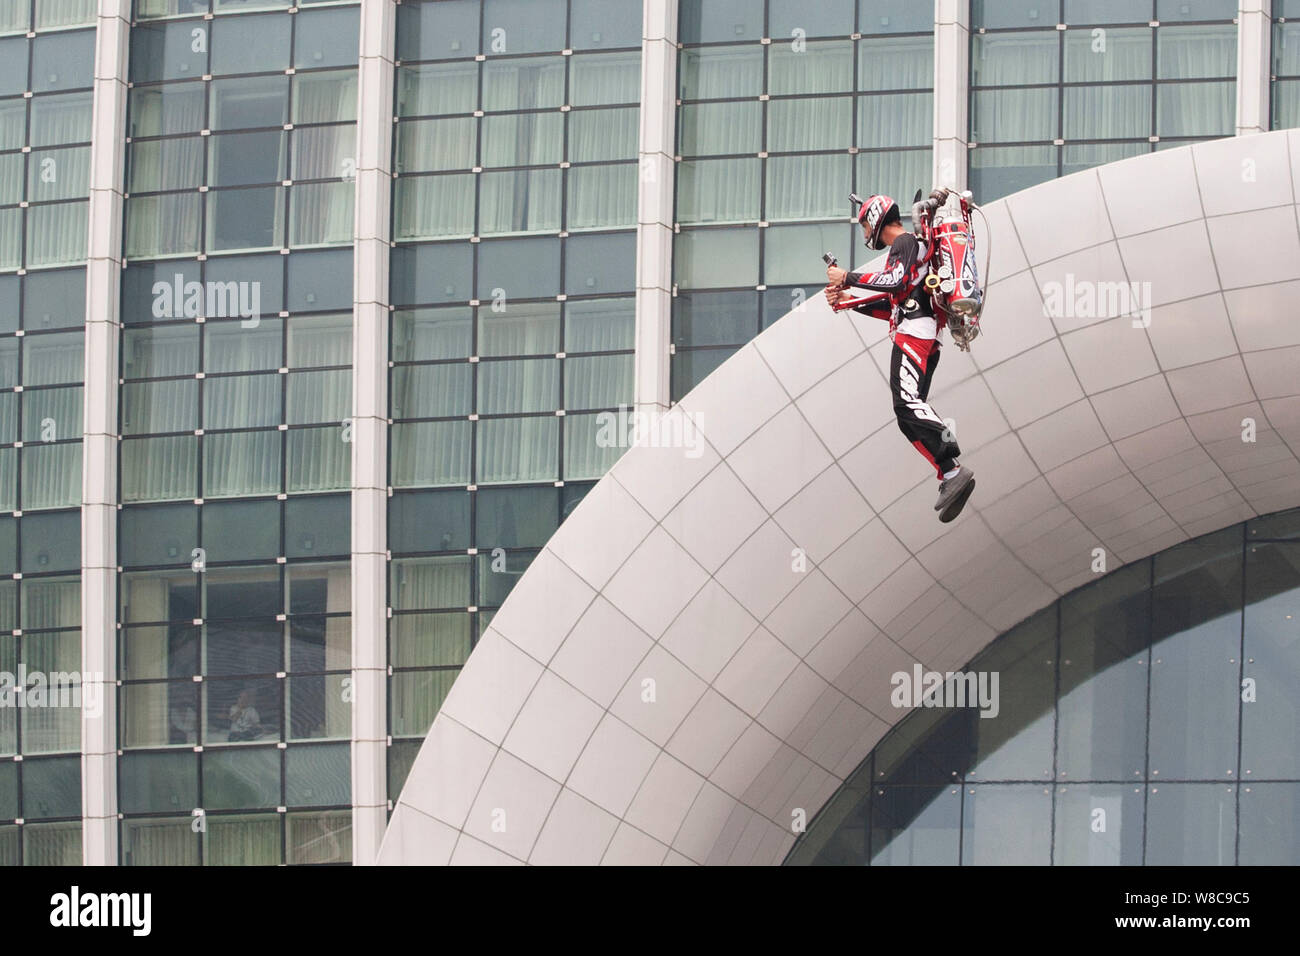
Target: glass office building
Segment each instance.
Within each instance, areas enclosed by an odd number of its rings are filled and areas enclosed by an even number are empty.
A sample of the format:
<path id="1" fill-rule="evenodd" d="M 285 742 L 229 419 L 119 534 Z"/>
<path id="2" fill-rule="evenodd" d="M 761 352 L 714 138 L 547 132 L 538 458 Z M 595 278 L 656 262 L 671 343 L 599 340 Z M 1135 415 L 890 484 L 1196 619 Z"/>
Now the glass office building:
<path id="1" fill-rule="evenodd" d="M 0 706 L 0 864 L 300 864 L 365 862 L 433 719 L 477 639 L 540 547 L 620 454 L 623 411 L 671 406 L 750 339 L 820 288 L 822 251 L 849 262 L 862 254 L 846 195 L 885 191 L 904 203 L 942 177 L 987 201 L 1043 180 L 1154 149 L 1233 134 L 1238 124 L 1238 4 L 1216 0 L 1064 0 L 960 3 L 960 55 L 937 56 L 946 1 L 831 0 L 811 10 L 794 0 L 144 0 L 120 5 L 84 0 L 0 0 L 0 574 L 0 674 L 65 676 L 63 706 Z M 991 751 L 977 740 L 955 793 L 920 807 L 916 791 L 934 781 L 890 778 L 893 829 L 873 830 L 880 801 L 854 804 L 816 852 L 838 860 L 963 852 L 969 778 Z M 1300 6 L 1274 0 L 1269 16 L 1268 129 L 1300 119 Z M 1187 814 L 1230 806 L 1233 859 L 1254 860 L 1251 797 L 1192 765 L 1173 772 Z M 1163 573 L 1179 581 L 1209 544 L 1124 569 L 1095 593 L 1159 595 Z M 1277 540 L 1257 572 L 1247 559 L 1235 612 L 1250 645 L 1252 609 L 1293 545 Z M 1027 739 L 999 747 L 1002 777 L 1035 761 L 1064 718 L 1032 712 Z M 1004 638 L 999 649 L 1065 641 L 1072 596 Z M 1170 640 L 1151 617 L 1119 649 L 1088 646 L 1096 662 Z M 1006 797 L 1049 819 L 1062 798 L 1015 778 Z M 1124 743 L 1140 756 L 1142 820 L 1156 820 L 1146 738 Z M 1294 768 L 1267 767 L 1268 808 L 1295 797 Z M 1081 850 L 1048 828 L 1025 853 L 1063 861 Z M 1204 756 L 1252 770 L 1250 719 L 1241 712 L 1242 745 Z M 1115 787 L 1107 768 L 1089 766 L 1082 787 Z M 1117 842 L 1124 863 L 1157 846 Z M 985 816 L 1001 820 L 1011 804 L 994 795 Z M 1182 637 L 1184 669 L 1203 645 Z M 851 786 L 876 787 L 875 765 Z M 1157 700 L 1142 714 L 1166 728 Z"/>
<path id="2" fill-rule="evenodd" d="M 1300 661 L 1295 622 L 1300 620 L 1300 512 L 1293 511 L 1232 526 L 1132 563 L 1062 598 L 994 641 L 963 670 L 999 673 L 1000 720 L 982 720 L 979 710 L 917 709 L 892 729 L 823 810 L 787 859 L 790 864 L 945 865 L 1296 865 L 1300 860 L 1300 710 L 1292 693 Z"/>
<path id="3" fill-rule="evenodd" d="M 985 199 L 1006 194 L 1058 176 L 1147 152 L 1234 133 L 1237 37 L 1235 0 L 1095 2 L 1072 0 L 1044 3 L 977 0 L 971 9 L 971 165 L 970 188 Z"/>

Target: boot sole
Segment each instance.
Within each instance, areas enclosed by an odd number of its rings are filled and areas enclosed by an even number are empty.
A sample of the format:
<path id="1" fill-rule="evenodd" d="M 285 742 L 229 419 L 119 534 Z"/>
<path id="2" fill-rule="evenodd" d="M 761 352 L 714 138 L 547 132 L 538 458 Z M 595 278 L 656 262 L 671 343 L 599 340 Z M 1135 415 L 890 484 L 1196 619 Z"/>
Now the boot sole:
<path id="1" fill-rule="evenodd" d="M 966 490 L 974 480 L 974 474 L 968 472 L 969 476 L 967 484 L 962 486 L 947 503 L 936 503 L 934 509 L 937 513 L 945 510 L 953 504 Z"/>
<path id="2" fill-rule="evenodd" d="M 974 490 L 976 482 L 973 477 L 970 482 L 959 492 L 957 496 L 941 513 L 939 517 L 941 522 L 946 523 L 953 521 L 961 512 Z"/>

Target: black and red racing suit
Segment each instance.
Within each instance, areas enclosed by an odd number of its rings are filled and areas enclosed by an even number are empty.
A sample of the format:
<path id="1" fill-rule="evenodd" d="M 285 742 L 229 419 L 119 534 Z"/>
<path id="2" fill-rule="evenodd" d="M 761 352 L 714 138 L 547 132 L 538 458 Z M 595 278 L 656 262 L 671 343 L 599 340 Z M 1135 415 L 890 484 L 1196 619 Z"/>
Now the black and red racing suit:
<path id="1" fill-rule="evenodd" d="M 921 286 L 925 249 L 916 236 L 905 232 L 892 242 L 884 267 L 878 272 L 859 271 L 849 273 L 844 280 L 846 285 L 884 294 L 881 298 L 857 307 L 856 311 L 890 322 L 893 342 L 890 366 L 890 384 L 898 426 L 905 436 L 936 470 L 939 479 L 956 467 L 960 450 L 953 432 L 927 401 L 939 355 L 941 326 L 935 316 L 929 293 Z"/>

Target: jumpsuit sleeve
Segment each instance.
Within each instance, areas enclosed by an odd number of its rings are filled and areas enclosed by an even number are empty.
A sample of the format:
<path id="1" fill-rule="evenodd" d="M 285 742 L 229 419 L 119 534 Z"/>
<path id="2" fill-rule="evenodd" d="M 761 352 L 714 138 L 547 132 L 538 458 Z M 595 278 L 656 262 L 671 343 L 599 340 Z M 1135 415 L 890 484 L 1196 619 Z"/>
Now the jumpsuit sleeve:
<path id="1" fill-rule="evenodd" d="M 904 233 L 895 240 L 891 247 L 883 269 L 874 273 L 865 270 L 848 274 L 845 279 L 845 284 L 874 291 L 896 294 L 908 288 L 910 284 L 909 280 L 919 255 L 919 244 L 914 236 Z"/>

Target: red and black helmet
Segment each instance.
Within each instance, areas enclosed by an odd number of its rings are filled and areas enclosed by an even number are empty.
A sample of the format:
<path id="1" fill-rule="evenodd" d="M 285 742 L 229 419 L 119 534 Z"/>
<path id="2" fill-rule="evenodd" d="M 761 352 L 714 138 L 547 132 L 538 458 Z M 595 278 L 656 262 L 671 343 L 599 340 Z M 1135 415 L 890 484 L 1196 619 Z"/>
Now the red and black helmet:
<path id="1" fill-rule="evenodd" d="M 880 239 L 881 232 L 887 224 L 902 221 L 898 204 L 891 198 L 883 194 L 873 195 L 864 201 L 852 193 L 849 200 L 857 207 L 857 221 L 867 228 L 867 245 L 875 251 L 883 248 Z"/>

